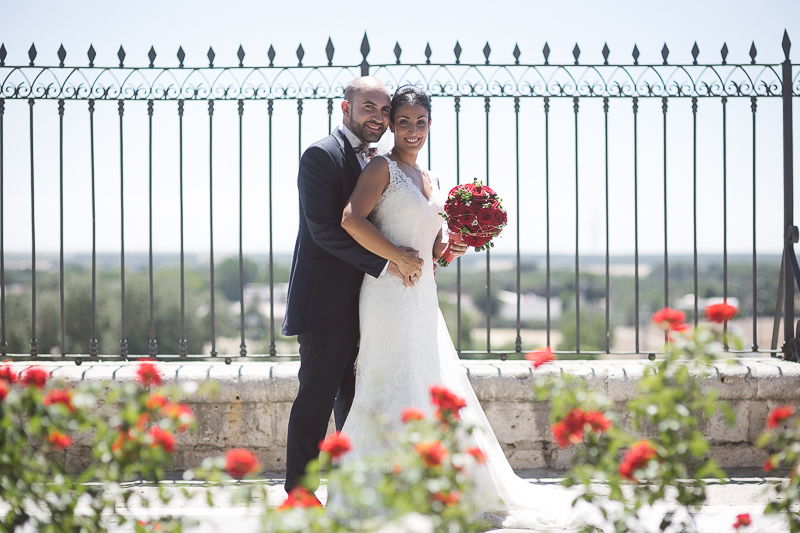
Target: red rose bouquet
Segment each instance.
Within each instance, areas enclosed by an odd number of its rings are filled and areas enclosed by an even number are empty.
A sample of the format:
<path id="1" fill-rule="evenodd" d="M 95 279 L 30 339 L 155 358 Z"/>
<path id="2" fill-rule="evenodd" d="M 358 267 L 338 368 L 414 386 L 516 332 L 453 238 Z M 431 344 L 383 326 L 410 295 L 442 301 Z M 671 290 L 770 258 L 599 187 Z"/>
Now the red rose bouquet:
<path id="1" fill-rule="evenodd" d="M 450 232 L 449 241 L 441 256 L 437 261 L 440 266 L 447 267 L 454 258 L 450 250 L 450 242 L 462 243 L 474 248 L 478 251 L 493 247 L 492 239 L 499 234 L 507 223 L 507 215 L 501 204 L 501 200 L 493 189 L 484 185 L 475 178 L 473 183 L 469 183 L 456 186 L 449 193 L 444 208 L 445 213 L 440 213 L 446 220 Z"/>

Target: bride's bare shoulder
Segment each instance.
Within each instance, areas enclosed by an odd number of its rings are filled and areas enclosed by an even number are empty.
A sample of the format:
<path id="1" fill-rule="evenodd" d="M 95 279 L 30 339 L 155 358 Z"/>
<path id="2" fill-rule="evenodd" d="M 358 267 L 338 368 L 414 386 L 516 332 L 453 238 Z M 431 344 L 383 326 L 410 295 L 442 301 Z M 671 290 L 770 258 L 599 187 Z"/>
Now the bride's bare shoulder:
<path id="1" fill-rule="evenodd" d="M 370 184 L 380 184 L 382 190 L 384 190 L 388 185 L 390 181 L 390 174 L 388 161 L 383 157 L 374 157 L 365 167 L 362 171 L 358 179 L 359 183 Z"/>

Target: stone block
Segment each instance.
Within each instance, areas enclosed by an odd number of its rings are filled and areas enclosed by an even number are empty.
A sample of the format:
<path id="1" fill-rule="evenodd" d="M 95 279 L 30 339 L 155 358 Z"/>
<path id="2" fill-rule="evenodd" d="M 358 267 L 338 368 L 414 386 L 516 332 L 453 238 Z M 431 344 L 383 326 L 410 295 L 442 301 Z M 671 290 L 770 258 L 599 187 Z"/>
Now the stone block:
<path id="1" fill-rule="evenodd" d="M 293 402 L 296 397 L 299 386 L 299 382 L 297 376 L 300 366 L 300 362 L 281 362 L 272 366 L 270 400 L 274 402 Z"/>
<path id="2" fill-rule="evenodd" d="M 643 377 L 646 365 L 633 362 L 624 361 L 614 365 L 609 365 L 607 377 L 608 397 L 615 402 L 625 402 L 638 397 L 637 387 L 639 380 Z"/>
<path id="3" fill-rule="evenodd" d="M 521 441 L 538 441 L 547 439 L 546 425 L 543 432 L 539 427 L 534 403 L 526 402 L 483 402 L 482 406 L 495 434 L 500 442 L 504 444 L 511 444 Z"/>
<path id="4" fill-rule="evenodd" d="M 544 453 L 541 448 L 537 449 L 523 450 L 506 450 L 506 456 L 512 468 L 517 470 L 524 469 L 530 469 L 545 468 L 547 464 Z"/>
<path id="5" fill-rule="evenodd" d="M 766 422 L 769 410 L 768 403 L 769 402 L 761 400 L 755 401 L 756 400 L 750 402 L 750 409 L 748 415 L 748 427 L 747 442 L 755 443 L 759 436 L 766 428 Z"/>
<path id="6" fill-rule="evenodd" d="M 767 451 L 757 449 L 749 443 L 741 443 L 737 444 L 728 444 L 712 446 L 711 453 L 711 457 L 716 460 L 722 468 L 740 468 L 760 466 L 765 462 L 768 457 Z"/>
<path id="7" fill-rule="evenodd" d="M 734 443 L 747 441 L 749 422 L 749 417 L 751 401 L 746 400 L 742 401 L 730 401 L 729 404 L 736 416 L 736 418 L 733 426 L 729 426 L 723 414 L 719 412 L 708 420 L 701 423 L 700 427 L 705 437 L 709 440 L 711 444 Z"/>
<path id="8" fill-rule="evenodd" d="M 178 434 L 178 446 L 182 448 L 187 446 L 248 447 L 268 447 L 275 444 L 275 433 L 274 412 L 267 403 L 216 403 L 212 404 L 193 404 L 198 426 L 198 432 L 192 435 L 188 432 Z"/>
<path id="9" fill-rule="evenodd" d="M 752 364 L 753 373 L 757 376 L 758 399 L 777 400 L 785 402 L 800 400 L 800 365 L 790 362 L 786 362 L 776 359 L 768 360 L 762 359 Z"/>
<path id="10" fill-rule="evenodd" d="M 757 396 L 757 380 L 748 365 L 744 364 L 721 362 L 714 365 L 701 382 L 703 389 L 707 387 L 712 387 L 718 391 L 719 398 L 725 400 L 735 400 L 752 399 Z"/>

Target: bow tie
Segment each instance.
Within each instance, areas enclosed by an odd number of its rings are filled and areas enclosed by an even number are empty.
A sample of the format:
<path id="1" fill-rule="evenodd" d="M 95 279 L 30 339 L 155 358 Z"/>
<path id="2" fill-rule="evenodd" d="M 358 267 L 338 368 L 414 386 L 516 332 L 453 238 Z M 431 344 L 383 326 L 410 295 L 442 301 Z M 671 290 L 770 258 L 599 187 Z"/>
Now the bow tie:
<path id="1" fill-rule="evenodd" d="M 360 154 L 363 153 L 366 159 L 370 160 L 376 155 L 377 151 L 377 147 L 371 147 L 362 144 L 360 147 L 354 149 L 356 154 Z"/>

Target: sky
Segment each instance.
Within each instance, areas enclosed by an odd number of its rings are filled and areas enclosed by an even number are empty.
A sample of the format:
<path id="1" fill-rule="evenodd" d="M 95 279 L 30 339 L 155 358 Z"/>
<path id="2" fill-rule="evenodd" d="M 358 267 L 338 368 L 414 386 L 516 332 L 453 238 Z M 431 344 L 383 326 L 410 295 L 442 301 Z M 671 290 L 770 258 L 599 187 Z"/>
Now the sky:
<path id="1" fill-rule="evenodd" d="M 302 42 L 305 65 L 324 64 L 327 39 L 334 41 L 336 64 L 358 64 L 362 37 L 368 34 L 371 64 L 395 60 L 391 50 L 399 43 L 404 61 L 424 61 L 425 44 L 430 44 L 433 61 L 451 61 L 456 40 L 463 49 L 462 62 L 483 62 L 482 48 L 489 42 L 493 61 L 512 61 L 511 51 L 518 44 L 522 62 L 540 62 L 545 41 L 551 49 L 550 63 L 571 63 L 574 44 L 581 48 L 581 62 L 602 62 L 602 45 L 609 44 L 611 61 L 628 62 L 634 43 L 641 52 L 640 62 L 660 62 L 663 43 L 670 47 L 670 63 L 691 63 L 691 46 L 697 41 L 701 61 L 719 63 L 719 50 L 726 42 L 731 63 L 749 62 L 750 42 L 757 44 L 759 62 L 780 63 L 783 32 L 797 40 L 791 57 L 800 57 L 800 4 L 794 1 L 745 1 L 593 2 L 504 1 L 346 4 L 317 1 L 278 2 L 140 1 L 27 2 L 0 1 L 0 40 L 8 51 L 7 65 L 27 65 L 29 45 L 36 43 L 37 64 L 55 64 L 59 45 L 67 49 L 67 63 L 84 65 L 90 44 L 97 52 L 96 65 L 116 65 L 119 45 L 125 46 L 127 65 L 145 65 L 151 45 L 157 53 L 156 66 L 177 65 L 176 50 L 182 45 L 188 66 L 206 66 L 208 46 L 214 46 L 217 66 L 237 66 L 236 49 L 243 46 L 246 65 L 266 65 L 269 45 L 277 51 L 276 66 L 296 64 L 295 50 Z M 711 99 L 701 101 L 698 116 L 698 244 L 701 253 L 719 253 L 722 248 L 722 167 L 728 165 L 728 249 L 732 254 L 752 251 L 752 119 L 749 100 L 729 101 L 727 121 L 728 159 L 723 161 L 721 103 Z M 539 99 L 523 100 L 520 115 L 520 211 L 516 209 L 513 101 L 494 99 L 490 120 L 489 181 L 504 199 L 511 223 L 497 245 L 498 252 L 514 252 L 518 232 L 523 253 L 541 253 L 545 247 L 544 188 L 544 118 Z M 292 251 L 297 225 L 297 151 L 327 134 L 326 102 L 306 102 L 299 142 L 296 103 L 276 102 L 273 129 L 273 233 L 276 252 Z M 578 247 L 583 255 L 605 252 L 605 181 L 602 102 L 583 100 L 579 117 Z M 6 251 L 29 252 L 31 240 L 29 123 L 27 102 L 6 100 L 4 139 L 4 235 Z M 780 100 L 761 99 L 758 107 L 756 230 L 759 253 L 780 252 L 782 228 L 782 149 Z M 180 241 L 178 208 L 177 111 L 175 102 L 156 102 L 154 118 L 153 201 L 153 245 L 155 252 L 176 252 Z M 91 196 L 86 102 L 68 102 L 65 115 L 65 249 L 69 252 L 91 251 Z M 550 118 L 551 246 L 555 254 L 575 251 L 575 175 L 574 118 L 571 101 L 553 102 Z M 639 120 L 639 252 L 662 254 L 664 245 L 662 116 L 660 102 L 641 102 Z M 185 244 L 188 252 L 203 253 L 209 249 L 209 168 L 207 103 L 188 102 L 184 119 Z M 243 129 L 244 254 L 268 250 L 267 121 L 266 102 L 246 102 Z M 612 255 L 633 253 L 633 140 L 630 101 L 613 101 L 609 116 L 609 232 Z M 238 114 L 234 103 L 218 103 L 214 118 L 214 245 L 218 255 L 238 252 Z M 690 102 L 671 102 L 668 133 L 668 247 L 671 253 L 691 253 L 692 124 Z M 120 248 L 119 129 L 116 102 L 99 102 L 95 116 L 97 250 L 114 253 Z M 35 107 L 35 185 L 37 250 L 59 250 L 58 114 L 54 102 L 38 102 Z M 146 103 L 127 104 L 125 119 L 125 251 L 148 250 L 148 150 Z M 485 120 L 482 99 L 462 103 L 460 179 L 486 179 Z M 454 113 L 451 100 L 434 100 L 431 166 L 445 189 L 455 185 Z M 342 121 L 337 100 L 333 123 Z M 425 153 L 419 163 L 429 165 Z"/>

